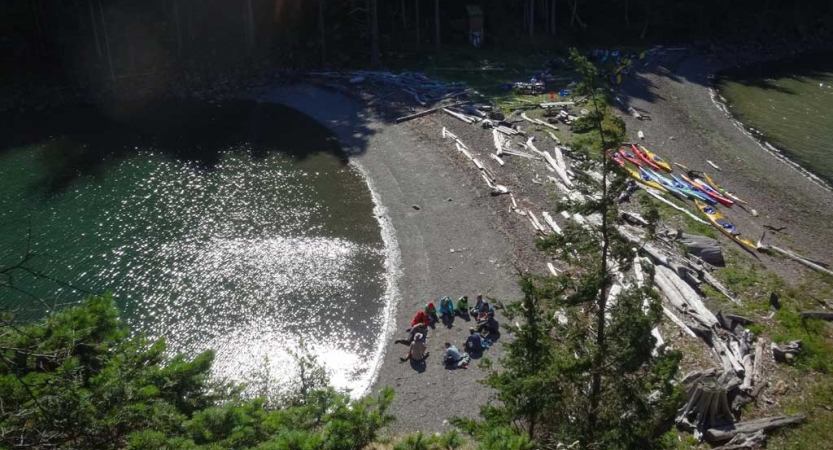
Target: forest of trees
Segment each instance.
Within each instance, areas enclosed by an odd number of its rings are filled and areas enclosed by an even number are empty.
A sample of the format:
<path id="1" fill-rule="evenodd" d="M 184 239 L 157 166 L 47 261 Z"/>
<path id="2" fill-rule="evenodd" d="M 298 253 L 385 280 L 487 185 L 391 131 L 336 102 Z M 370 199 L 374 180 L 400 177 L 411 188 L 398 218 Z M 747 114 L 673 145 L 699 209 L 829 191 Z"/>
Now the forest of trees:
<path id="1" fill-rule="evenodd" d="M 434 50 L 444 45 L 465 45 L 470 37 L 466 5 L 480 5 L 485 17 L 485 46 L 495 48 L 540 47 L 555 43 L 614 45 L 643 42 L 712 42 L 724 39 L 764 40 L 798 40 L 827 33 L 833 23 L 833 5 L 828 1 L 783 2 L 742 0 L 733 2 L 714 0 L 327 0 L 151 0 L 141 2 L 125 0 L 10 0 L 0 3 L 0 63 L 4 77 L 69 76 L 73 79 L 132 76 L 196 60 L 223 65 L 268 60 L 284 67 L 363 66 L 380 63 L 395 54 Z"/>

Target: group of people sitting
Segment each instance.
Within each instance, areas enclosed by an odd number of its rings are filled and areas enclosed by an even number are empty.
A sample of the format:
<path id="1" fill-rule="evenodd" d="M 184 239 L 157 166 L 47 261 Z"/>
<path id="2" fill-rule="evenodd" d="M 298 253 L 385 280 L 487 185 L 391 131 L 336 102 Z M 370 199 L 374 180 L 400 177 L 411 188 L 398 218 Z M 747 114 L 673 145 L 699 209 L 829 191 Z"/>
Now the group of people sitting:
<path id="1" fill-rule="evenodd" d="M 491 345 L 491 340 L 489 336 L 499 332 L 499 324 L 495 318 L 494 308 L 488 302 L 483 300 L 482 295 L 478 295 L 474 306 L 469 308 L 469 301 L 467 296 L 459 297 L 456 307 L 450 297 L 446 296 L 441 299 L 439 309 L 436 308 L 434 302 L 429 302 L 424 309 L 418 311 L 411 322 L 411 326 L 405 331 L 411 334 L 406 342 L 410 345 L 409 351 L 402 361 L 422 362 L 429 355 L 426 344 L 428 329 L 441 321 L 450 325 L 456 316 L 475 319 L 477 326 L 469 329 L 470 333 L 465 343 L 465 351 L 461 352 L 458 348 L 450 343 L 446 342 L 443 362 L 447 367 L 466 368 L 470 360 L 470 354 L 480 353 Z"/>

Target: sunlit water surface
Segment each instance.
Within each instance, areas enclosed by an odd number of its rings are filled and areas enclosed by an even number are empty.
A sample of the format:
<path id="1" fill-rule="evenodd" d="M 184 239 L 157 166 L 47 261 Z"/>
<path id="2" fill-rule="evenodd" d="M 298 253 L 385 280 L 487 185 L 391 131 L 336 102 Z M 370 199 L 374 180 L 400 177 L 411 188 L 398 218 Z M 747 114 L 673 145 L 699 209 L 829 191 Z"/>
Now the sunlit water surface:
<path id="1" fill-rule="evenodd" d="M 833 63 L 832 54 L 817 54 L 762 64 L 724 72 L 718 79 L 718 91 L 727 101 L 731 113 L 764 142 L 773 145 L 792 160 L 829 183 L 833 182 Z"/>
<path id="2" fill-rule="evenodd" d="M 278 148 L 292 144 L 292 138 L 260 139 L 256 146 L 237 138 L 217 142 L 210 159 L 171 151 L 169 139 L 161 150 L 153 147 L 154 139 L 142 139 L 126 151 L 118 138 L 129 131 L 121 130 L 85 147 L 84 136 L 73 136 L 70 144 L 60 135 L 25 145 L 7 146 L 0 154 L 0 264 L 11 262 L 25 253 L 27 229 L 31 223 L 33 266 L 54 278 L 91 292 L 112 291 L 132 329 L 165 338 L 171 351 L 194 354 L 207 349 L 216 350 L 215 375 L 245 382 L 267 376 L 281 384 L 295 376 L 292 354 L 302 340 L 329 370 L 335 386 L 361 393 L 371 382 L 383 332 L 388 299 L 384 244 L 374 212 L 371 194 L 361 175 L 335 152 L 325 151 L 327 133 L 290 111 L 274 113 L 298 121 L 305 144 L 318 139 L 322 152 L 306 148 L 301 156 Z M 79 300 L 86 294 L 47 280 L 35 280 L 22 274 L 16 283 L 45 300 L 39 302 L 22 294 L 4 292 L 0 306 L 18 311 L 18 317 L 35 319 L 45 312 Z M 95 157 L 77 157 L 91 147 L 97 148 Z M 116 155 L 100 149 L 109 145 L 119 148 Z M 189 145 L 187 137 L 175 144 Z M 141 131 L 153 137 L 153 129 Z M 234 130 L 237 123 L 223 125 Z"/>

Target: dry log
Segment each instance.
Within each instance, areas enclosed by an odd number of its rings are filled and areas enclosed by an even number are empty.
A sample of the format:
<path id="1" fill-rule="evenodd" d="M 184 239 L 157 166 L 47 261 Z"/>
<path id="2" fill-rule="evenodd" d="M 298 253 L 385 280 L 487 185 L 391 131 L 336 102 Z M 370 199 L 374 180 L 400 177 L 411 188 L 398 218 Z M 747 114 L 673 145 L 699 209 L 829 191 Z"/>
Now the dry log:
<path id="1" fill-rule="evenodd" d="M 456 118 L 468 124 L 471 124 L 475 121 L 465 115 L 452 111 L 447 108 L 442 108 L 443 111 L 451 116 Z"/>
<path id="2" fill-rule="evenodd" d="M 689 211 L 685 209 L 680 207 L 664 198 L 660 193 L 650 188 L 645 188 L 646 192 L 653 197 L 679 211 L 683 212 L 696 221 L 705 225 L 711 225 L 704 220 L 703 220 L 695 215 Z"/>
<path id="3" fill-rule="evenodd" d="M 534 152 L 542 156 L 548 163 L 550 168 L 559 176 L 564 184 L 567 188 L 572 189 L 573 187 L 573 183 L 569 178 L 564 167 L 559 166 L 558 162 L 547 152 L 543 152 L 539 150 L 533 145 L 534 137 L 530 137 L 527 141 L 527 146 Z"/>
<path id="4" fill-rule="evenodd" d="M 719 425 L 731 424 L 733 420 L 733 415 L 728 403 L 727 392 L 733 388 L 731 377 L 715 372 L 702 374 L 694 378 L 687 386 L 688 401 L 678 412 L 677 423 L 691 428 L 702 429 Z"/>
<path id="5" fill-rule="evenodd" d="M 502 134 L 501 134 L 495 129 L 492 130 L 493 136 L 493 140 L 496 150 L 496 155 L 501 155 L 504 150 L 505 139 Z"/>
<path id="6" fill-rule="evenodd" d="M 560 144 L 561 142 L 559 138 L 555 136 L 552 132 L 547 131 L 547 132 L 552 139 L 557 143 L 555 144 Z"/>
<path id="7" fill-rule="evenodd" d="M 754 383 L 754 374 L 753 359 L 751 355 L 748 354 L 743 357 L 744 377 L 741 389 L 745 391 L 749 391 L 752 387 Z"/>
<path id="8" fill-rule="evenodd" d="M 541 213 L 545 221 L 556 234 L 562 235 L 563 233 L 561 229 L 557 224 L 552 218 L 550 214 L 545 211 Z"/>
<path id="9" fill-rule="evenodd" d="M 795 340 L 779 346 L 777 343 L 771 343 L 771 349 L 773 357 L 776 362 L 787 363 L 792 362 L 796 355 L 801 351 L 802 343 L 800 340 Z"/>
<path id="10" fill-rule="evenodd" d="M 802 311 L 801 314 L 802 319 L 806 319 L 811 318 L 820 319 L 828 321 L 833 321 L 833 313 L 829 312 L 819 311 Z"/>
<path id="11" fill-rule="evenodd" d="M 751 449 L 762 448 L 766 441 L 767 437 L 762 429 L 756 432 L 751 434 L 742 433 L 738 434 L 727 443 L 719 448 L 722 450 L 732 450 Z"/>
<path id="12" fill-rule="evenodd" d="M 497 161 L 500 166 L 504 166 L 505 162 L 498 156 L 494 154 L 490 154 L 489 156 L 496 161 Z"/>
<path id="13" fill-rule="evenodd" d="M 777 416 L 736 423 L 732 425 L 721 426 L 707 429 L 705 433 L 705 438 L 710 442 L 720 442 L 729 440 L 740 434 L 751 434 L 760 431 L 770 431 L 777 428 L 802 422 L 806 419 L 805 414 L 797 414 L 789 416 Z"/>
<path id="14" fill-rule="evenodd" d="M 790 250 L 782 249 L 773 245 L 764 245 L 763 242 L 764 234 L 757 243 L 758 249 L 768 250 L 772 250 L 807 267 L 822 273 L 833 276 L 833 271 L 815 262 L 801 256 Z"/>
<path id="15" fill-rule="evenodd" d="M 755 346 L 755 353 L 753 370 L 752 374 L 753 374 L 752 380 L 754 386 L 760 384 L 762 380 L 761 376 L 761 372 L 763 364 L 763 339 L 758 339 Z"/>
<path id="16" fill-rule="evenodd" d="M 689 336 L 693 338 L 697 338 L 697 336 L 691 329 L 687 324 L 680 319 L 672 312 L 664 306 L 662 308 L 665 315 L 686 332 Z"/>
<path id="17" fill-rule="evenodd" d="M 690 315 L 707 328 L 711 329 L 719 323 L 716 317 L 704 305 L 695 291 L 689 286 L 672 271 L 666 267 L 657 266 L 654 279 L 655 283 L 665 295 L 669 302 L 679 310 Z"/>
<path id="18" fill-rule="evenodd" d="M 468 102 L 461 102 L 450 105 L 444 106 L 440 106 L 426 110 L 413 114 L 397 118 L 396 120 L 396 124 L 407 121 L 430 114 L 444 108 L 449 107 L 453 107 L 462 105 Z"/>
<path id="19" fill-rule="evenodd" d="M 557 270 L 551 262 L 547 262 L 548 269 L 549 269 L 553 276 L 558 276 L 559 274 Z"/>

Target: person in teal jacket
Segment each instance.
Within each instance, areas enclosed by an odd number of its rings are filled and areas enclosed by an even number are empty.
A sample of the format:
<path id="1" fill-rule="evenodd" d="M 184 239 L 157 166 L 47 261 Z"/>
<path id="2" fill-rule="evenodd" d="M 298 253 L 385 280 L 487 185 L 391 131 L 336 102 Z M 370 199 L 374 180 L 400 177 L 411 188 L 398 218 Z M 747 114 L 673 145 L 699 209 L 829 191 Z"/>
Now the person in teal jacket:
<path id="1" fill-rule="evenodd" d="M 439 315 L 442 320 L 453 320 L 454 314 L 454 305 L 451 298 L 449 296 L 445 296 L 440 300 Z"/>

